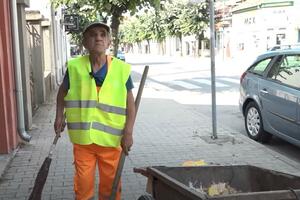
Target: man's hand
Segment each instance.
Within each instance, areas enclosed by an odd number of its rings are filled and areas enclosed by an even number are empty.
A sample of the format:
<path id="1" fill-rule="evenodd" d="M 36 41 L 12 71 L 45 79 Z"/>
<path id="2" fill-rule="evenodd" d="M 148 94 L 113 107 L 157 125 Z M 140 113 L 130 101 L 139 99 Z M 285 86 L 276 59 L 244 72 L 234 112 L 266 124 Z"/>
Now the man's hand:
<path id="1" fill-rule="evenodd" d="M 131 132 L 125 130 L 124 129 L 124 133 L 123 136 L 121 140 L 121 146 L 125 154 L 125 155 L 129 155 L 128 154 L 133 144 L 132 130 Z"/>
<path id="2" fill-rule="evenodd" d="M 125 127 L 123 131 L 123 136 L 121 140 L 121 146 L 125 154 L 127 156 L 133 144 L 133 128 L 135 117 L 135 106 L 133 94 L 131 90 L 127 92 L 127 105 L 126 122 Z"/>
<path id="3" fill-rule="evenodd" d="M 60 115 L 62 116 L 56 116 L 55 122 L 54 125 L 54 129 L 55 133 L 60 135 L 60 133 L 64 131 L 65 125 L 66 127 L 65 119 L 64 115 Z"/>

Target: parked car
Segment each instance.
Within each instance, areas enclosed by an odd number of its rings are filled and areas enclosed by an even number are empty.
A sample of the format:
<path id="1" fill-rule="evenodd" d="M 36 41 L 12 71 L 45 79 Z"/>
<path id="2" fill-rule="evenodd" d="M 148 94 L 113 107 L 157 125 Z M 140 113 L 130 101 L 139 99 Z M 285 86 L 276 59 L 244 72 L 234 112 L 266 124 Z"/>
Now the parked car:
<path id="1" fill-rule="evenodd" d="M 300 43 L 297 43 L 293 44 L 286 44 L 276 45 L 270 48 L 269 50 L 272 51 L 282 49 L 298 48 L 300 48 Z"/>
<path id="2" fill-rule="evenodd" d="M 119 50 L 117 52 L 117 58 L 121 60 L 125 61 L 125 56 L 124 52 L 123 52 Z"/>
<path id="3" fill-rule="evenodd" d="M 296 49 L 281 49 L 267 52 L 257 57 L 253 64 L 244 72 L 240 78 L 240 98 L 239 102 L 240 108 L 244 116 L 245 127 L 249 137 L 257 141 L 264 142 L 268 142 L 271 138 L 273 134 L 295 145 L 300 146 L 300 48 Z"/>
<path id="4" fill-rule="evenodd" d="M 123 51 L 119 50 L 117 52 L 116 58 L 121 59 L 119 60 L 125 61 L 125 53 Z M 107 52 L 107 54 L 113 56 L 114 55 L 113 50 L 114 49 L 108 49 Z"/>

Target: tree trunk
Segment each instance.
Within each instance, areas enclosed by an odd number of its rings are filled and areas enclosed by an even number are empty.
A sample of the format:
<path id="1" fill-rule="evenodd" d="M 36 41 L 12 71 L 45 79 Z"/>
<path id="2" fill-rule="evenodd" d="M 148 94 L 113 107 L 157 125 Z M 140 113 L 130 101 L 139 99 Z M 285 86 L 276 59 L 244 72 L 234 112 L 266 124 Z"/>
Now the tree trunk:
<path id="1" fill-rule="evenodd" d="M 122 12 L 120 9 L 116 9 L 112 14 L 112 21 L 111 25 L 112 37 L 113 55 L 116 56 L 117 54 L 119 43 L 118 33 L 119 31 L 120 19 Z"/>
<path id="2" fill-rule="evenodd" d="M 164 38 L 163 40 L 161 40 L 162 45 L 162 49 L 163 55 L 166 55 L 166 42 Z"/>
<path id="3" fill-rule="evenodd" d="M 150 46 L 150 42 L 151 41 L 147 40 L 147 52 L 146 53 L 150 54 L 151 52 L 151 51 L 150 48 L 151 50 Z"/>
<path id="4" fill-rule="evenodd" d="M 182 34 L 179 35 L 180 45 L 180 56 L 183 56 L 183 50 L 182 45 L 183 47 L 182 40 Z"/>
<path id="5" fill-rule="evenodd" d="M 138 53 L 142 54 L 140 53 L 142 53 L 142 49 L 141 42 L 136 43 L 138 44 Z"/>

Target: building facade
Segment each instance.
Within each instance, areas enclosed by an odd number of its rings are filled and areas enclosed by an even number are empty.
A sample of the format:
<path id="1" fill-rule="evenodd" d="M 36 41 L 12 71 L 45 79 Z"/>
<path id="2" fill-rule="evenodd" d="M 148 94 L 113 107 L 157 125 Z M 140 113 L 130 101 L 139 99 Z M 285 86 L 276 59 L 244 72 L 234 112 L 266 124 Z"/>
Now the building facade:
<path id="1" fill-rule="evenodd" d="M 55 90 L 62 80 L 63 75 L 67 58 L 67 44 L 66 35 L 62 18 L 62 9 L 54 10 L 52 6 L 48 7 L 48 12 L 51 13 L 50 18 L 46 18 L 38 11 L 26 11 L 30 4 L 30 0 L 0 0 L 0 80 L 1 84 L 0 97 L 0 154 L 8 154 L 18 147 L 19 142 L 23 140 L 30 143 L 31 136 L 28 133 L 32 126 L 32 118 L 39 106 L 48 100 L 51 92 Z"/>
<path id="2" fill-rule="evenodd" d="M 253 58 L 254 57 L 261 53 L 271 49 L 276 45 L 293 44 L 300 43 L 300 19 L 299 6 L 300 2 L 293 0 L 286 1 L 282 0 L 262 0 L 258 1 L 249 1 L 236 7 L 232 11 L 232 20 L 230 36 L 232 54 L 234 57 L 245 56 Z"/>

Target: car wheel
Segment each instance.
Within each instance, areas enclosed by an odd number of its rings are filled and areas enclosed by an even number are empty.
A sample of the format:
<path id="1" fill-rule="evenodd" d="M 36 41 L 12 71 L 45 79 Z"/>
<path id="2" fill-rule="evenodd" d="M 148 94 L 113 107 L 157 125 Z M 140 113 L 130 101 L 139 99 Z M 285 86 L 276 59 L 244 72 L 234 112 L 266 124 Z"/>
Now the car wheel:
<path id="1" fill-rule="evenodd" d="M 272 135 L 264 131 L 262 119 L 260 111 L 256 103 L 252 102 L 250 102 L 247 106 L 245 112 L 245 127 L 248 135 L 251 139 L 264 143 L 269 142 L 272 136 Z"/>

